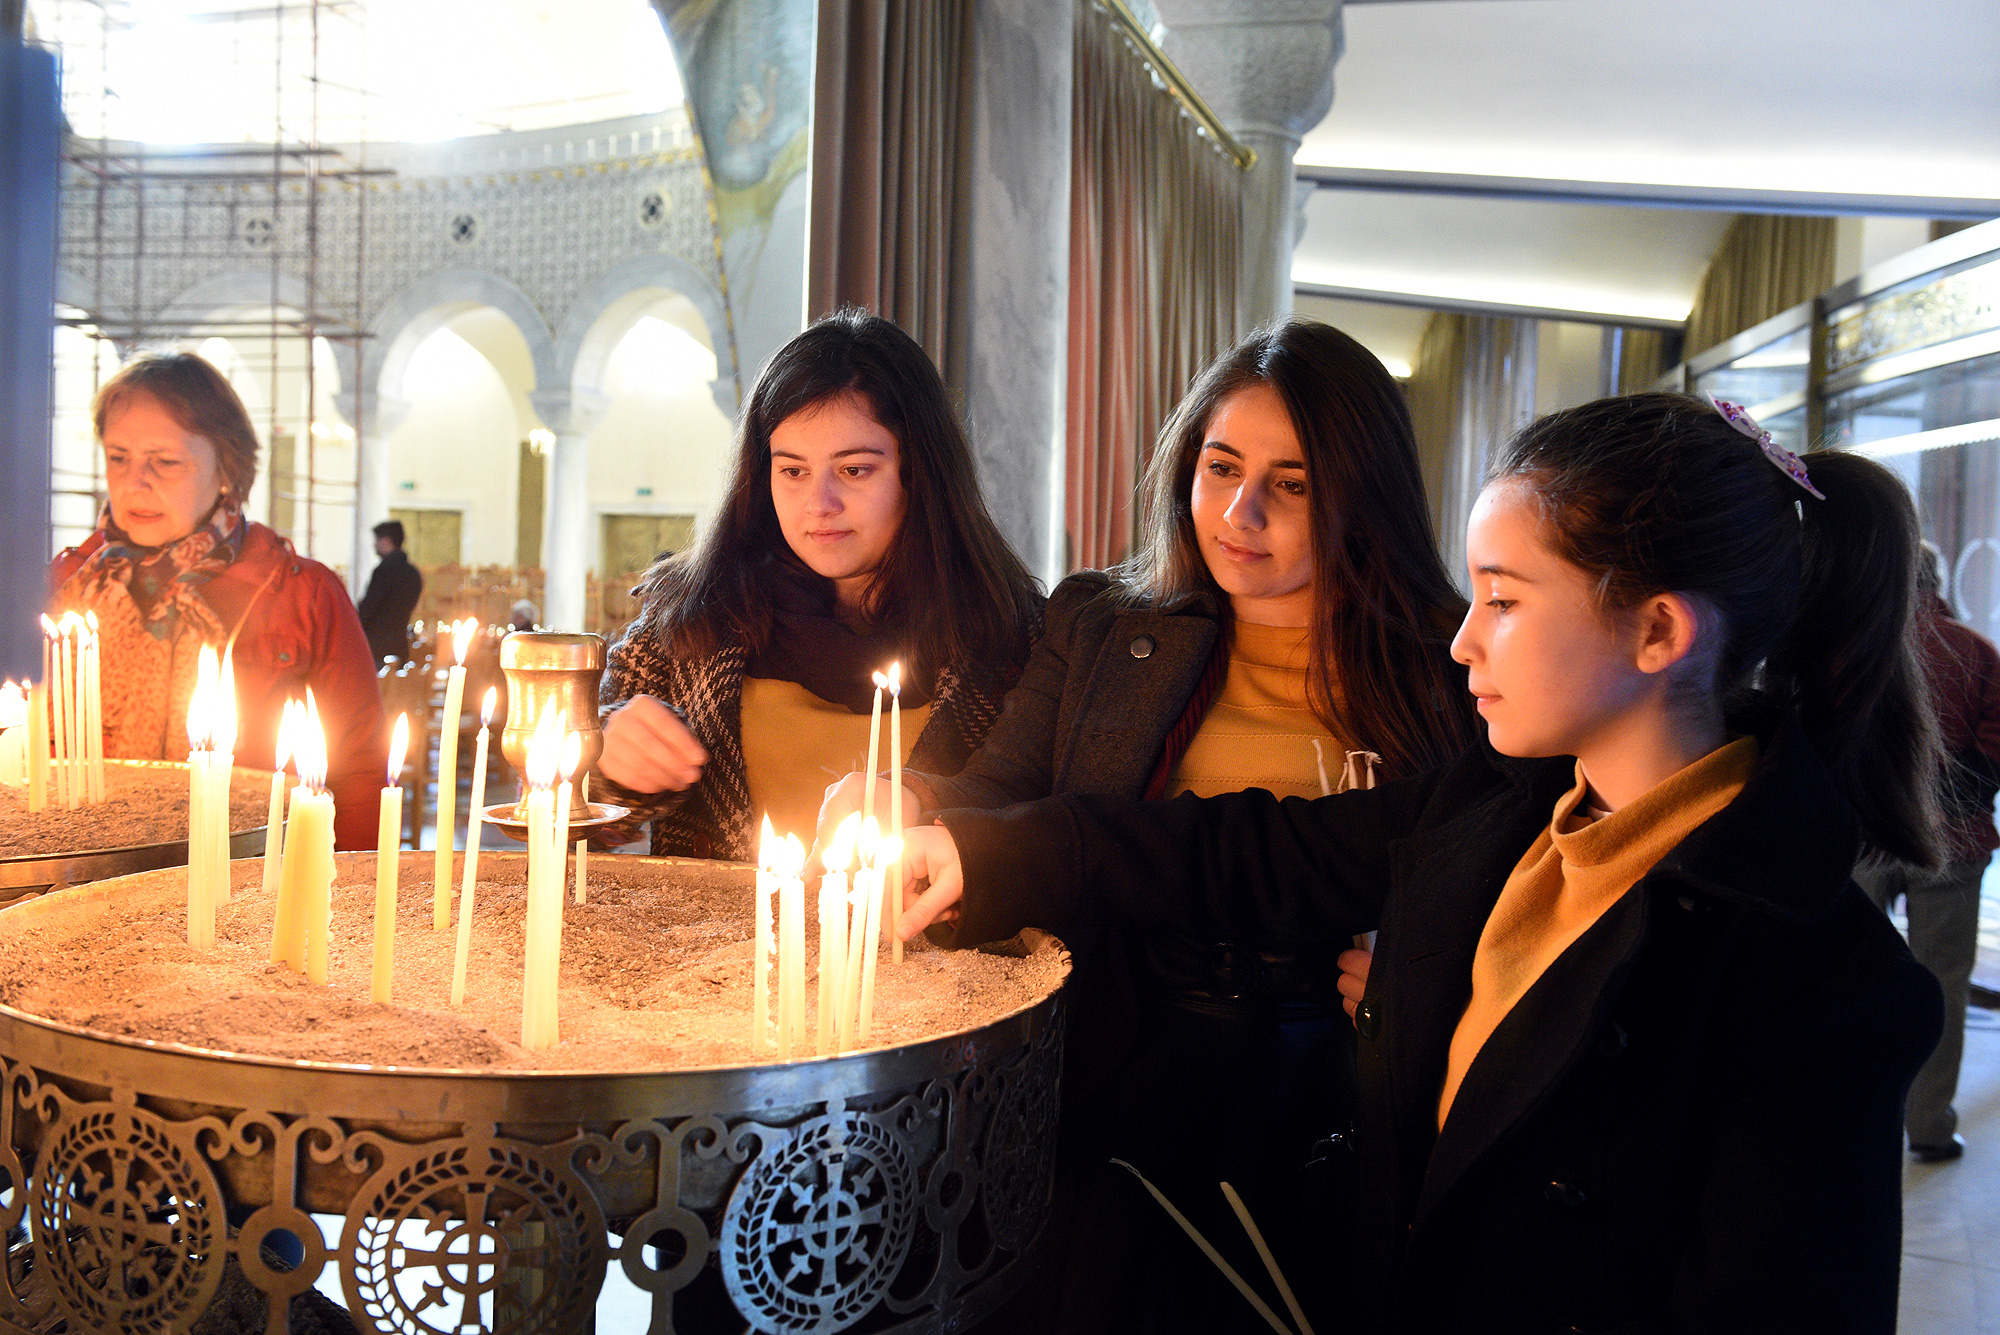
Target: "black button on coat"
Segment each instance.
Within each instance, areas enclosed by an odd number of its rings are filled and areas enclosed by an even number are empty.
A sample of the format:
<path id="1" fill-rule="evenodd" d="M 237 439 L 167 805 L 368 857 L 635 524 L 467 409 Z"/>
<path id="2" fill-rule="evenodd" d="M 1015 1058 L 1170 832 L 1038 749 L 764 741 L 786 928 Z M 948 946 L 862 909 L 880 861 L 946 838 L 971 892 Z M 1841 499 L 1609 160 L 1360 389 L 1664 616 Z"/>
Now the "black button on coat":
<path id="1" fill-rule="evenodd" d="M 1400 1332 L 1799 1332 L 1887 1335 L 1895 1329 L 1899 1275 L 1903 1098 L 1942 1027 L 1938 986 L 1850 879 L 1858 827 L 1799 726 L 1777 724 L 1743 793 L 1679 844 L 1546 971 L 1497 1029 L 1468 1071 L 1441 1133 L 1435 1117 L 1450 1041 L 1470 991 L 1471 963 L 1484 923 L 1508 874 L 1574 780 L 1571 760 L 1511 761 L 1483 747 L 1431 775 L 1312 802 L 1255 792 L 1151 804 L 1072 795 L 996 813 L 946 812 L 968 873 L 960 933 L 987 940 L 1033 923 L 1081 941 L 1102 921 L 1268 942 L 1327 941 L 1380 925 L 1366 1004 L 1378 1027 L 1360 1046 L 1361 1100 L 1356 1127 L 1363 1267 L 1378 1329 Z M 1323 1318 L 1344 1331 L 1365 1328 L 1344 1310 Z"/>

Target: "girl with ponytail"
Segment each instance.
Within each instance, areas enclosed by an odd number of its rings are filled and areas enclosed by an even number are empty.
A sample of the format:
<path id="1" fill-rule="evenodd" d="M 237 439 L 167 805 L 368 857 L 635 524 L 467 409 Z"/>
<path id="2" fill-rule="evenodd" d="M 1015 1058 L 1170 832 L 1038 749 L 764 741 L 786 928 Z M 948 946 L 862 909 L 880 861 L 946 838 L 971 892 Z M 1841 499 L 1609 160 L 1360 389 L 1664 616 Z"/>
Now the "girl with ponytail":
<path id="1" fill-rule="evenodd" d="M 1857 455 L 1790 456 L 1735 406 L 1651 393 L 1598 402 L 1533 423 L 1504 452 L 1469 521 L 1466 548 L 1474 602 L 1453 645 L 1486 728 L 1483 744 L 1430 774 L 1312 802 L 1252 792 L 1150 805 L 1070 796 L 993 813 L 948 812 L 906 848 L 907 891 L 929 882 L 898 924 L 905 933 L 946 918 L 962 944 L 1000 938 L 1032 923 L 1081 943 L 1104 920 L 1336 952 L 1352 933 L 1380 927 L 1375 959 L 1355 1009 L 1362 1091 L 1354 1133 L 1374 1328 L 1415 1332 L 1583 1330 L 1893 1332 L 1897 1315 L 1902 1102 L 1942 1023 L 1937 986 L 1850 877 L 1857 858 L 1937 861 L 1936 742 L 1911 632 L 1918 527 L 1908 495 L 1891 473 Z"/>

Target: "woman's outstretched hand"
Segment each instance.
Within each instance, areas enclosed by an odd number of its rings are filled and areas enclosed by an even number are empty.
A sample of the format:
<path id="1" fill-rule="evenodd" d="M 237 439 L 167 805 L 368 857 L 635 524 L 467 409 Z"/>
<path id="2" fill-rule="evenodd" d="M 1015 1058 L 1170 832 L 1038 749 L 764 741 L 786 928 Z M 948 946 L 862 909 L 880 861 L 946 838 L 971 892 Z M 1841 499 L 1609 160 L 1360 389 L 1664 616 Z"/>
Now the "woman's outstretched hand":
<path id="1" fill-rule="evenodd" d="M 817 875 L 822 865 L 821 856 L 845 818 L 862 810 L 867 774 L 854 771 L 826 788 L 817 820 L 816 833 L 808 862 L 808 875 Z M 875 808 L 875 816 L 886 834 L 889 826 L 889 793 L 887 781 L 878 779 Z M 906 823 L 915 821 L 921 813 L 923 800 L 913 789 L 904 785 L 902 814 Z"/>
<path id="2" fill-rule="evenodd" d="M 1372 951 L 1356 948 L 1342 952 L 1338 957 L 1337 962 L 1342 971 L 1337 987 L 1343 999 L 1343 1006 L 1350 1018 L 1354 1016 L 1357 1006 L 1364 996 L 1372 959 Z"/>
<path id="3" fill-rule="evenodd" d="M 708 759 L 707 751 L 665 702 L 648 695 L 638 695 L 608 715 L 604 723 L 604 748 L 596 769 L 609 781 L 635 793 L 685 790 L 699 780 Z"/>
<path id="4" fill-rule="evenodd" d="M 898 939 L 908 940 L 940 921 L 956 921 L 964 884 L 958 850 L 949 830 L 940 824 L 906 829 L 902 865 L 905 879 L 899 899 L 902 910 L 894 926 Z"/>

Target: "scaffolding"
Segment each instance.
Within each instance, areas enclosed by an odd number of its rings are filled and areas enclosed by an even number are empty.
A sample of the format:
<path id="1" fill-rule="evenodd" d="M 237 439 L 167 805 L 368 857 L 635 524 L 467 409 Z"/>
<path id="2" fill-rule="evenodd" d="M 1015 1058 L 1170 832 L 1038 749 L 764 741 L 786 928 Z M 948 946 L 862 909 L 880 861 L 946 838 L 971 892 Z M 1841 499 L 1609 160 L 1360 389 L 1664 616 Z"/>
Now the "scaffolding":
<path id="1" fill-rule="evenodd" d="M 219 9 L 192 18 L 217 27 L 217 47 L 238 63 L 268 53 L 273 93 L 268 142 L 165 147 L 109 135 L 114 88 L 108 52 L 130 9 L 116 0 L 47 0 L 41 36 L 64 59 L 66 115 L 62 255 L 71 289 L 56 321 L 91 338 L 89 389 L 93 398 L 108 368 L 145 348 L 226 339 L 233 349 L 239 389 L 247 376 L 268 385 L 259 422 L 269 505 L 257 517 L 329 564 L 347 565 L 353 528 L 336 534 L 328 513 L 355 509 L 359 493 L 365 395 L 350 393 L 345 424 L 322 411 L 323 349 L 345 348 L 350 375 L 361 367 L 367 250 L 363 242 L 368 179 L 394 173 L 368 167 L 366 134 L 339 147 L 322 141 L 322 93 L 329 87 L 357 91 L 329 80 L 322 66 L 322 25 L 365 22 L 358 0 L 313 0 Z M 265 301 L 194 311 L 177 302 L 187 276 L 269 274 Z M 101 451 L 92 448 L 89 474 L 59 464 L 51 481 L 56 504 L 88 498 L 93 518 L 106 498 Z M 352 467 L 336 472 L 331 443 L 351 444 Z M 303 372 L 303 386 L 288 396 L 283 382 L 292 366 Z M 337 230 L 345 243 L 330 257 L 324 240 Z M 297 115 L 299 81 L 305 83 L 304 116 Z"/>

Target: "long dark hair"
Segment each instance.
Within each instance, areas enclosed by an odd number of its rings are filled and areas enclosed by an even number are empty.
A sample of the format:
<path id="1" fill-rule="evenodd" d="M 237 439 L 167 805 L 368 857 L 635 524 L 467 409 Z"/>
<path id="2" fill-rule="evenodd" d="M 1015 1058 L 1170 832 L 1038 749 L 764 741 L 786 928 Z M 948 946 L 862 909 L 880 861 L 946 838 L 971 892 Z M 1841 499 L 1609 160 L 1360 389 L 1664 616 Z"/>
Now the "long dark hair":
<path id="1" fill-rule="evenodd" d="M 1352 338 L 1322 323 L 1293 318 L 1257 330 L 1200 374 L 1163 428 L 1142 488 L 1144 507 L 1138 551 L 1114 572 L 1135 604 L 1164 606 L 1204 591 L 1229 608 L 1201 553 L 1191 514 L 1192 479 L 1210 421 L 1224 398 L 1254 385 L 1267 384 L 1280 394 L 1302 446 L 1312 518 L 1313 602 L 1307 682 L 1310 706 L 1337 736 L 1380 752 L 1390 774 L 1408 774 L 1445 762 L 1464 750 L 1472 738 L 1470 699 L 1447 648 L 1464 607 L 1440 561 L 1417 460 L 1411 418 L 1400 390 L 1381 362 Z"/>
<path id="2" fill-rule="evenodd" d="M 1925 867 L 1938 860 L 1937 731 L 1912 630 L 1919 549 L 1919 525 L 1909 494 L 1896 475 L 1865 457 L 1830 451 L 1808 456 L 1810 478 L 1825 500 L 1807 494 L 1708 403 L 1679 393 L 1649 393 L 1598 401 L 1543 418 L 1521 431 L 1495 464 L 1493 478 L 1521 477 L 1536 495 L 1553 550 L 1595 578 L 1604 605 L 1625 608 L 1661 591 L 1696 596 L 1719 610 L 1723 629 L 1714 686 L 1727 712 L 1740 722 L 1776 707 L 1794 708 L 1873 850 Z"/>
<path id="3" fill-rule="evenodd" d="M 810 570 L 792 552 L 778 524 L 770 487 L 772 431 L 785 420 L 846 393 L 861 395 L 872 417 L 896 437 L 907 512 L 864 602 L 869 619 L 900 634 L 910 647 L 906 670 L 925 683 L 950 664 L 993 665 L 1016 661 L 1032 635 L 1040 599 L 1036 583 L 997 529 L 980 492 L 969 444 L 935 366 L 917 343 L 888 320 L 850 307 L 817 321 L 779 350 L 761 373 L 744 408 L 730 481 L 715 518 L 693 548 L 650 569 L 639 589 L 646 611 L 672 651 L 693 656 L 713 652 L 727 636 L 741 637 L 754 652 L 766 646 L 773 627 L 773 577 L 822 586 L 830 607 L 833 584 Z"/>

